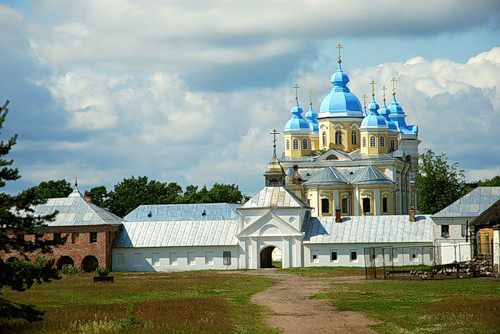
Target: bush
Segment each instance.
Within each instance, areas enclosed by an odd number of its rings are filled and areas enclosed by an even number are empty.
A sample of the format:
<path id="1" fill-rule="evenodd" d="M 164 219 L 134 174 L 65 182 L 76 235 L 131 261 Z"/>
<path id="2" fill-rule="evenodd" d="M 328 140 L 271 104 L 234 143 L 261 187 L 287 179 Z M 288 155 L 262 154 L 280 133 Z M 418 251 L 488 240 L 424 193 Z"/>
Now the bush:
<path id="1" fill-rule="evenodd" d="M 108 276 L 108 275 L 110 271 L 108 268 L 97 268 L 94 273 L 95 275 L 100 277 L 104 277 Z"/>
<path id="2" fill-rule="evenodd" d="M 64 264 L 60 270 L 60 273 L 63 274 L 78 274 L 83 272 L 79 269 L 70 264 L 65 264 L 65 266 Z"/>

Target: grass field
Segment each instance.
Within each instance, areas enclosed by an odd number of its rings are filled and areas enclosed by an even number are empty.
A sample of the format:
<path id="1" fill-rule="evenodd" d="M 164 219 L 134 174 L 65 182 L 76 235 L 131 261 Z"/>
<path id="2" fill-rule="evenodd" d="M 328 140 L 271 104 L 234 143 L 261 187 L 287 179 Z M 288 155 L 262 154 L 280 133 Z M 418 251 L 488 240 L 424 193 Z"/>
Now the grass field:
<path id="1" fill-rule="evenodd" d="M 14 292 L 5 288 L 2 292 L 5 298 L 19 302 L 37 305 L 38 308 L 46 311 L 45 320 L 31 324 L 20 321 L 0 324 L 1 333 L 80 333 L 84 334 L 115 333 L 275 333 L 265 325 L 262 309 L 248 301 L 251 295 L 272 285 L 272 281 L 262 277 L 233 274 L 222 274 L 211 272 L 190 272 L 186 273 L 113 273 L 115 283 L 92 283 L 92 274 L 66 275 L 62 279 L 48 284 L 36 285 L 25 292 Z"/>
<path id="2" fill-rule="evenodd" d="M 451 280 L 420 280 L 408 281 L 386 280 L 365 280 L 341 281 L 332 283 L 330 291 L 319 294 L 315 298 L 326 299 L 334 306 L 343 310 L 350 310 L 362 313 L 380 322 L 373 327 L 376 331 L 383 334 L 406 333 L 478 333 L 484 334 L 500 332 L 500 281 L 492 279 L 453 279 Z M 296 268 L 282 270 L 314 278 L 357 276 L 364 277 L 364 268 L 317 267 L 315 268 Z"/>

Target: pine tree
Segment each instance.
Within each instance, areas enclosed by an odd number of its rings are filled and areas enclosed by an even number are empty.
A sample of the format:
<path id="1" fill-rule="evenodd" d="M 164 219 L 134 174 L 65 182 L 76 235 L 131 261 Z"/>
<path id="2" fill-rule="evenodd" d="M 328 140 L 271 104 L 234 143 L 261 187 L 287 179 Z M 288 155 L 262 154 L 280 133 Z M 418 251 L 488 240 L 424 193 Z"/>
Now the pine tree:
<path id="1" fill-rule="evenodd" d="M 36 282 L 41 283 L 60 278 L 57 271 L 53 266 L 54 261 L 40 257 L 30 263 L 28 255 L 36 251 L 42 254 L 51 252 L 52 247 L 60 245 L 66 242 L 64 238 L 56 240 L 47 240 L 29 237 L 37 233 L 37 228 L 55 219 L 57 212 L 50 215 L 40 216 L 35 216 L 33 206 L 43 203 L 44 199 L 39 198 L 35 190 L 31 189 L 14 196 L 4 193 L 0 193 L 0 252 L 6 259 L 11 252 L 21 258 L 13 261 L 5 261 L 0 258 L 0 289 L 8 287 L 16 291 L 24 291 L 32 286 Z M 18 318 L 25 319 L 30 322 L 42 319 L 43 311 L 38 310 L 32 305 L 26 305 L 7 300 L 0 296 L 0 317 L 9 319 Z M 8 141 L 0 141 L 0 188 L 4 187 L 8 181 L 14 181 L 20 178 L 19 169 L 12 167 L 13 160 L 4 159 L 16 143 L 17 135 L 13 135 Z M 0 130 L 2 128 L 8 113 L 8 100 L 0 109 Z"/>

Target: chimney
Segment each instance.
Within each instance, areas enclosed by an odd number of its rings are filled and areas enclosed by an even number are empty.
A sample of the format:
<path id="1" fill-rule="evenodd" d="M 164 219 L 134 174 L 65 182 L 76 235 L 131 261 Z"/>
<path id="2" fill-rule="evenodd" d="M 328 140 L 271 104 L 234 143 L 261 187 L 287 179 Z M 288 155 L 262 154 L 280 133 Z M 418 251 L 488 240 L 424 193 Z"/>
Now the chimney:
<path id="1" fill-rule="evenodd" d="M 85 191 L 84 196 L 84 200 L 89 203 L 92 203 L 92 193 L 87 191 Z"/>
<path id="2" fill-rule="evenodd" d="M 335 211 L 335 222 L 340 223 L 341 221 L 341 210 L 339 206 L 337 204 Z"/>
<path id="3" fill-rule="evenodd" d="M 300 176 L 298 172 L 298 165 L 294 165 L 293 168 L 293 174 L 291 178 L 291 183 L 294 184 L 300 184 Z"/>
<path id="4" fill-rule="evenodd" d="M 415 222 L 415 209 L 412 205 L 409 209 L 409 221 L 411 222 Z"/>

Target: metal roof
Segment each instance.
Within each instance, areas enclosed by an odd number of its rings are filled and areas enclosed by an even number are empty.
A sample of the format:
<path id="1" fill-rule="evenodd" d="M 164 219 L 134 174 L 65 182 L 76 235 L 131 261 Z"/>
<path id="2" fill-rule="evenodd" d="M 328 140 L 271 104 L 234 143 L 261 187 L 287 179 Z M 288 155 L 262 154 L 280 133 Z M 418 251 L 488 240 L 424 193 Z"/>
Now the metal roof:
<path id="1" fill-rule="evenodd" d="M 347 184 L 347 180 L 345 178 L 336 168 L 330 166 L 325 168 L 320 172 L 315 175 L 308 180 L 305 184 L 312 185 L 318 185 L 341 184 Z"/>
<path id="2" fill-rule="evenodd" d="M 433 217 L 474 217 L 478 216 L 496 202 L 500 197 L 500 187 L 478 187 L 442 210 L 432 216 Z"/>
<path id="3" fill-rule="evenodd" d="M 282 207 L 296 207 L 298 208 L 303 207 L 308 208 L 310 207 L 294 194 L 285 188 L 283 187 L 264 187 L 260 192 L 255 195 L 240 208 L 259 208 Z"/>
<path id="4" fill-rule="evenodd" d="M 124 222 L 122 230 L 115 240 L 113 247 L 165 247 L 198 246 L 216 246 L 237 245 L 237 240 L 236 236 L 240 222 L 239 220 L 185 220 L 183 221 L 160 221 L 152 222 L 148 221 L 138 222 Z"/>
<path id="5" fill-rule="evenodd" d="M 46 203 L 37 205 L 34 208 L 34 215 L 45 215 L 50 214 L 57 210 L 59 212 L 53 222 L 48 222 L 46 226 L 74 226 L 97 225 L 122 224 L 122 219 L 110 212 L 94 204 L 87 202 L 80 196 L 76 196 L 74 191 L 69 197 L 48 199 Z"/>
<path id="6" fill-rule="evenodd" d="M 492 205 L 478 216 L 471 221 L 470 226 L 481 225 L 496 225 L 500 224 L 500 199 L 499 199 Z"/>
<path id="7" fill-rule="evenodd" d="M 353 184 L 378 184 L 382 183 L 387 184 L 394 184 L 395 182 L 391 180 L 383 173 L 376 167 L 369 165 L 362 170 L 352 181 Z"/>
<path id="8" fill-rule="evenodd" d="M 170 221 L 176 221 L 221 220 L 230 220 L 239 219 L 239 215 L 236 211 L 237 208 L 241 207 L 241 204 L 215 203 L 206 203 L 204 204 L 176 204 L 154 205 L 141 205 L 124 217 L 124 220 L 129 221 L 141 222 Z"/>
<path id="9" fill-rule="evenodd" d="M 432 243 L 432 222 L 429 216 L 416 216 L 416 222 L 410 222 L 408 215 L 396 215 L 392 216 L 361 216 L 343 217 L 341 223 L 336 223 L 334 217 L 329 217 L 311 218 L 302 231 L 305 233 L 304 243 L 393 243 L 425 242 Z"/>

